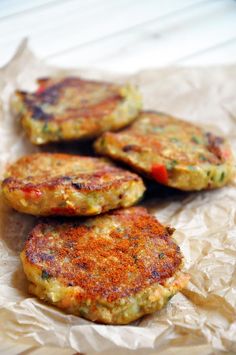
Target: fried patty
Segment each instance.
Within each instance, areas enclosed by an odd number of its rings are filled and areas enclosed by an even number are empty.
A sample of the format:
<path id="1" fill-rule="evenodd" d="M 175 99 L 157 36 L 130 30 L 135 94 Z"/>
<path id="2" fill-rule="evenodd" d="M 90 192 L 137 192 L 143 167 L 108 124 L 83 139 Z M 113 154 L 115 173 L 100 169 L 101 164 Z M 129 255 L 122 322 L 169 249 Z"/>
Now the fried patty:
<path id="1" fill-rule="evenodd" d="M 137 175 L 116 167 L 110 162 L 104 159 L 64 154 L 37 153 L 20 158 L 16 163 L 9 167 L 6 173 L 6 177 L 2 184 L 2 189 L 6 199 L 12 207 L 18 211 L 34 215 L 95 215 L 115 208 L 131 206 L 141 198 L 145 189 L 143 182 Z"/>
<path id="2" fill-rule="evenodd" d="M 77 77 L 66 77 L 64 78 L 47 78 L 38 80 L 39 88 L 35 93 L 17 91 L 12 101 L 12 106 L 13 110 L 21 120 L 23 126 L 32 143 L 39 145 L 55 141 L 87 139 L 99 136 L 102 132 L 110 130 L 117 130 L 127 125 L 134 120 L 141 108 L 141 97 L 136 88 L 127 84 L 122 86 L 109 83 L 85 80 Z"/>
<path id="3" fill-rule="evenodd" d="M 126 324 L 137 319 L 142 316 L 159 310 L 167 303 L 169 299 L 185 286 L 190 276 L 182 272 L 183 258 L 179 248 L 171 237 L 173 229 L 162 225 L 142 207 L 133 207 L 126 209 L 113 211 L 104 215 L 82 221 L 65 222 L 57 221 L 47 221 L 36 225 L 29 237 L 21 254 L 21 258 L 26 276 L 30 282 L 29 291 L 38 297 L 66 311 L 93 321 L 109 324 Z"/>
<path id="4" fill-rule="evenodd" d="M 223 137 L 216 136 L 210 132 L 206 132 L 199 127 L 187 122 L 168 115 L 156 112 L 141 112 L 139 117 L 132 126 L 118 133 L 104 133 L 95 143 L 95 149 L 99 154 L 104 155 L 123 162 L 140 172 L 162 184 L 175 188 L 188 191 L 217 188 L 226 184 L 234 176 L 233 156 L 229 145 Z"/>

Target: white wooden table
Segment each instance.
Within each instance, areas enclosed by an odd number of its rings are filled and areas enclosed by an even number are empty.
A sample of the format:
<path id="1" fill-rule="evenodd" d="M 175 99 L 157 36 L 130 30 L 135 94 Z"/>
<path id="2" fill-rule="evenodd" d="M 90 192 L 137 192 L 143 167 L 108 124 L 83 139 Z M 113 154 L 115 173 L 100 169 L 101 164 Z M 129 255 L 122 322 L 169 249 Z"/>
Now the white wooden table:
<path id="1" fill-rule="evenodd" d="M 116 72 L 133 72 L 144 68 L 171 65 L 204 65 L 224 63 L 234 63 L 236 59 L 236 1 L 232 0 L 85 0 L 0 0 L 0 66 L 4 64 L 11 58 L 22 39 L 28 37 L 30 46 L 37 55 L 51 63 L 66 67 L 70 66 L 99 68 Z"/>

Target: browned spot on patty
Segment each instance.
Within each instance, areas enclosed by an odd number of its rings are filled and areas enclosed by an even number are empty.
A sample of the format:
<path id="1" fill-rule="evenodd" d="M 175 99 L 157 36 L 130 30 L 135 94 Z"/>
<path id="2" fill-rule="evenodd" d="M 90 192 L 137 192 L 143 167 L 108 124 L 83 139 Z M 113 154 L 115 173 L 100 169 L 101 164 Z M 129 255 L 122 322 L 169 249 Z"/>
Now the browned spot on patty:
<path id="1" fill-rule="evenodd" d="M 121 131 L 116 133 L 112 132 L 107 132 L 97 139 L 94 146 L 97 153 L 107 156 L 125 163 L 135 170 L 156 181 L 165 185 L 187 191 L 221 187 L 227 183 L 233 175 L 233 155 L 229 144 L 226 139 L 204 131 L 204 129 L 193 124 L 166 114 L 162 114 L 152 111 L 144 111 L 139 114 L 137 119 L 133 124 Z"/>
<path id="2" fill-rule="evenodd" d="M 35 188 L 39 189 L 44 188 L 54 189 L 66 186 L 83 192 L 90 191 L 104 191 L 121 183 L 127 181 L 137 181 L 140 179 L 137 175 L 116 167 L 109 162 L 102 159 L 80 156 L 64 154 L 37 153 L 31 155 L 25 156 L 21 158 L 14 164 L 10 166 L 7 172 L 8 177 L 3 181 L 3 186 L 7 184 L 10 190 L 28 188 L 29 190 Z"/>
<path id="3" fill-rule="evenodd" d="M 43 85 L 43 89 L 35 93 L 29 93 L 18 91 L 17 93 L 22 99 L 22 101 L 31 112 L 33 119 L 43 121 L 57 120 L 61 121 L 79 117 L 96 117 L 98 118 L 111 113 L 119 102 L 121 102 L 123 99 L 119 92 L 119 86 L 109 83 L 85 80 L 74 77 L 68 77 L 56 80 L 50 79 L 39 80 L 39 84 Z M 62 109 L 58 110 L 59 106 Z"/>
<path id="4" fill-rule="evenodd" d="M 26 243 L 25 248 L 27 259 L 31 264 L 38 267 L 43 273 L 42 277 L 54 278 L 66 285 L 80 286 L 84 291 L 76 296 L 82 299 L 91 299 L 104 298 L 110 302 L 114 301 L 122 297 L 131 296 L 138 292 L 155 283 L 164 283 L 166 279 L 171 277 L 180 267 L 182 262 L 182 255 L 178 247 L 170 235 L 172 231 L 161 224 L 142 207 L 134 207 L 128 209 L 120 210 L 82 222 L 77 221 L 69 223 L 47 221 L 36 226 L 31 233 Z"/>

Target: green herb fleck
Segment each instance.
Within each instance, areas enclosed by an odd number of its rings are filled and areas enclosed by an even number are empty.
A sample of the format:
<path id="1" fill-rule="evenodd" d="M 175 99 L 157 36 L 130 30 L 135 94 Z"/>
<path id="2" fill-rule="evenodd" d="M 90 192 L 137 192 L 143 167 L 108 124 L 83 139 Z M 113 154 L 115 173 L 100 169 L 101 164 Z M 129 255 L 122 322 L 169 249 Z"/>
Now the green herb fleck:
<path id="1" fill-rule="evenodd" d="M 171 170 L 174 169 L 174 168 L 177 164 L 178 162 L 175 160 L 174 160 L 167 162 L 166 165 L 167 170 Z"/>
<path id="2" fill-rule="evenodd" d="M 159 255 L 159 259 L 163 259 L 165 256 L 165 254 L 161 252 Z"/>
<path id="3" fill-rule="evenodd" d="M 162 132 L 163 131 L 163 127 L 155 126 L 157 127 L 153 127 L 152 130 L 154 132 Z"/>
<path id="4" fill-rule="evenodd" d="M 189 165 L 188 168 L 190 171 L 196 171 L 198 169 L 194 166 Z"/>
<path id="5" fill-rule="evenodd" d="M 171 296 L 168 296 L 167 300 L 170 301 L 173 296 L 174 295 L 169 295 Z"/>
<path id="6" fill-rule="evenodd" d="M 223 181 L 225 176 L 225 172 L 222 172 L 220 177 L 220 181 Z"/>
<path id="7" fill-rule="evenodd" d="M 171 140 L 170 141 L 174 143 L 178 143 L 179 141 L 177 138 L 173 137 L 169 139 Z"/>
<path id="8" fill-rule="evenodd" d="M 41 277 L 43 280 L 47 280 L 51 277 L 49 273 L 47 271 L 43 270 L 41 276 Z"/>
<path id="9" fill-rule="evenodd" d="M 191 141 L 197 144 L 200 144 L 201 142 L 200 138 L 196 136 L 192 136 Z"/>
<path id="10" fill-rule="evenodd" d="M 207 161 L 207 157 L 206 159 L 205 155 L 201 154 L 199 154 L 199 159 L 203 161 Z"/>
<path id="11" fill-rule="evenodd" d="M 88 313 L 88 309 L 85 307 L 81 307 L 79 310 L 80 315 L 83 317 L 85 317 Z"/>
<path id="12" fill-rule="evenodd" d="M 46 123 L 43 125 L 42 132 L 45 133 L 49 133 L 50 131 L 50 127 L 49 129 L 48 123 Z"/>

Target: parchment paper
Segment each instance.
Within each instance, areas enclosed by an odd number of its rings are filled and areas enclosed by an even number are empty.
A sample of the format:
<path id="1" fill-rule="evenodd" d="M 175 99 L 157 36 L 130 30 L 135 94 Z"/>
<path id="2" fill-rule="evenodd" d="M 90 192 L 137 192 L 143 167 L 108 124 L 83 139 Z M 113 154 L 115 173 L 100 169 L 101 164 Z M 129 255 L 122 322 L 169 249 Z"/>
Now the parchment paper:
<path id="1" fill-rule="evenodd" d="M 17 354 L 16 348 L 24 354 L 56 354 L 71 354 L 77 352 L 92 354 L 99 352 L 106 354 L 131 354 L 135 349 L 135 354 L 211 354 L 236 353 L 236 229 L 235 225 L 236 195 L 235 182 L 222 189 L 189 194 L 185 193 L 167 193 L 160 188 L 154 189 L 145 203 L 151 212 L 155 214 L 162 223 L 168 223 L 177 229 L 175 236 L 185 257 L 185 268 L 192 276 L 187 288 L 172 299 L 165 309 L 128 326 L 112 326 L 98 325 L 74 316 L 68 315 L 30 296 L 27 291 L 27 283 L 19 259 L 19 254 L 26 236 L 34 221 L 33 218 L 15 212 L 1 202 L 0 269 L 0 354 Z M 138 85 L 143 95 L 144 106 L 173 114 L 211 129 L 228 137 L 235 151 L 236 145 L 236 66 L 198 69 L 194 68 L 171 68 L 143 71 L 129 77 L 118 78 L 112 74 L 83 70 L 69 72 L 91 78 L 119 81 L 126 79 Z M 35 150 L 25 137 L 19 125 L 9 112 L 9 97 L 16 88 L 27 89 L 35 89 L 35 77 L 67 73 L 46 65 L 33 56 L 24 43 L 10 63 L 0 71 L 0 151 L 1 175 L 7 163 L 14 161 L 20 156 Z M 79 144 L 74 147 L 79 150 Z"/>

